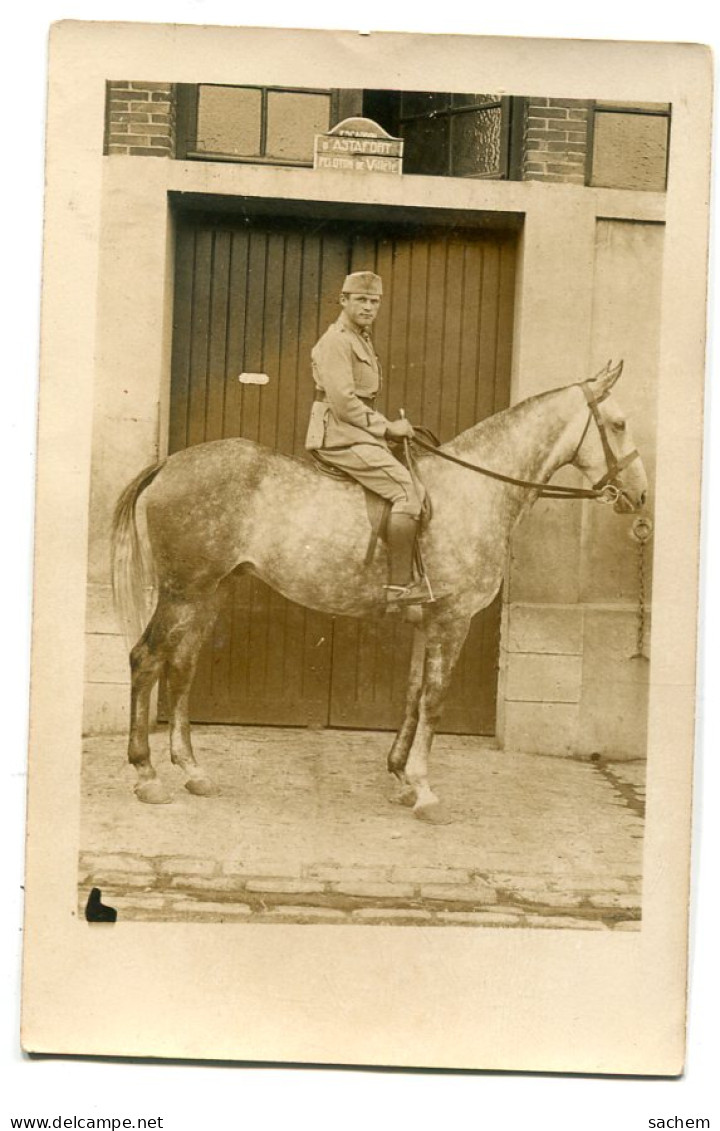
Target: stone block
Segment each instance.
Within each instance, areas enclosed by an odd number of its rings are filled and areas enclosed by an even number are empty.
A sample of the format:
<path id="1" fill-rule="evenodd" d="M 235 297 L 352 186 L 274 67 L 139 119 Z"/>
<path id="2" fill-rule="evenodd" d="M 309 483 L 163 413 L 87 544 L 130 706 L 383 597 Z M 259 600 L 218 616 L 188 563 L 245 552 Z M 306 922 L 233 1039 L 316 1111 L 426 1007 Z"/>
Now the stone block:
<path id="1" fill-rule="evenodd" d="M 562 908 L 567 907 L 576 907 L 585 901 L 586 893 L 563 892 L 529 889 L 518 889 L 513 891 L 513 896 L 522 902 L 536 904 L 541 906 Z"/>
<path id="2" fill-rule="evenodd" d="M 558 655 L 516 652 L 508 654 L 505 678 L 505 698 L 509 701 L 552 703 L 578 703 L 581 693 L 582 657 L 573 655 Z"/>
<path id="3" fill-rule="evenodd" d="M 115 614 L 111 584 L 89 583 L 87 590 L 86 619 L 86 631 L 90 634 L 98 634 L 119 635 L 121 631 L 119 623 Z"/>
<path id="4" fill-rule="evenodd" d="M 608 680 L 646 689 L 649 681 L 649 663 L 632 659 L 638 651 L 637 642 L 637 610 L 631 606 L 626 608 L 588 609 L 585 616 L 583 658 L 583 675 L 586 682 L 600 683 Z"/>
<path id="5" fill-rule="evenodd" d="M 649 680 L 649 662 L 631 658 L 637 649 L 635 616 L 631 610 L 589 610 L 586 615 L 583 666 L 583 688 L 580 706 L 579 752 L 589 754 L 597 753 L 613 759 L 641 759 L 646 757 Z"/>
<path id="6" fill-rule="evenodd" d="M 92 872 L 91 884 L 100 888 L 103 894 L 103 901 L 112 904 L 113 892 L 122 893 L 130 889 L 138 889 L 150 890 L 155 884 L 155 877 L 126 870 L 113 870 L 103 868 Z"/>
<path id="7" fill-rule="evenodd" d="M 579 708 L 577 703 L 539 703 L 506 701 L 504 715 L 505 722 L 503 737 L 505 747 L 513 752 L 571 755 L 577 752 L 577 731 L 579 715 Z"/>
<path id="8" fill-rule="evenodd" d="M 116 854 L 105 854 L 83 853 L 80 859 L 81 869 L 97 874 L 102 874 L 116 872 L 126 872 L 151 877 L 155 876 L 155 869 L 152 863 L 146 859 L 132 855 Z"/>
<path id="9" fill-rule="evenodd" d="M 201 917 L 209 914 L 237 918 L 248 918 L 253 912 L 249 905 L 240 903 L 211 901 L 186 898 L 184 899 L 172 899 L 168 904 L 168 910 L 172 913 L 182 913 L 184 917 Z"/>
<path id="10" fill-rule="evenodd" d="M 527 914 L 526 919 L 527 927 L 544 928 L 592 930 L 609 930 L 607 926 L 598 920 L 594 920 L 562 916 L 546 916 Z"/>
<path id="11" fill-rule="evenodd" d="M 578 655 L 582 653 L 583 643 L 583 609 L 579 607 L 562 607 L 514 604 L 507 608 L 507 633 L 505 638 L 508 651 L 513 652 L 564 654 Z"/>
<path id="12" fill-rule="evenodd" d="M 233 878 L 223 877 L 206 877 L 195 875 L 174 875 L 169 877 L 169 889 L 175 889 L 188 890 L 202 894 L 223 893 L 235 894 L 244 889 L 244 882 L 242 877 Z"/>
<path id="13" fill-rule="evenodd" d="M 409 910 L 384 908 L 362 908 L 352 912 L 352 918 L 354 922 L 389 924 L 398 922 L 417 923 L 429 923 L 432 919 L 430 912 L 422 910 Z"/>
<path id="14" fill-rule="evenodd" d="M 493 910 L 489 912 L 464 911 L 460 912 L 439 911 L 436 915 L 436 921 L 438 925 L 455 926 L 499 926 L 516 927 L 524 925 L 521 915 L 510 910 L 501 912 Z"/>
<path id="15" fill-rule="evenodd" d="M 273 894 L 315 894 L 323 892 L 325 886 L 319 882 L 308 880 L 276 879 L 262 879 L 258 880 L 248 880 L 245 885 L 247 892 Z"/>
<path id="16" fill-rule="evenodd" d="M 468 885 L 440 884 L 426 884 L 421 887 L 421 896 L 424 898 L 449 902 L 468 902 L 483 904 L 493 904 L 497 902 L 497 892 L 488 885 L 476 882 Z"/>
<path id="17" fill-rule="evenodd" d="M 86 683 L 84 696 L 83 733 L 87 735 L 116 734 L 126 734 L 129 726 L 129 682 L 125 683 Z"/>
<path id="18" fill-rule="evenodd" d="M 243 882 L 245 877 L 253 879 L 281 879 L 286 876 L 295 879 L 299 879 L 301 872 L 301 866 L 289 860 L 285 862 L 272 862 L 227 860 L 221 863 L 221 870 L 223 874 L 233 878 L 233 882 Z"/>
<path id="19" fill-rule="evenodd" d="M 124 915 L 131 910 L 158 911 L 165 907 L 166 899 L 162 893 L 150 893 L 134 892 L 126 895 L 117 895 L 113 897 L 112 904 L 118 912 Z"/>
<path id="20" fill-rule="evenodd" d="M 355 867 L 344 867 L 338 864 L 322 863 L 306 865 L 303 869 L 303 876 L 329 883 L 386 883 L 390 878 L 390 869 L 384 866 L 374 867 L 359 866 Z M 406 876 L 398 876 L 397 878 L 404 880 Z"/>
<path id="21" fill-rule="evenodd" d="M 342 895 L 364 898 L 409 898 L 413 896 L 415 889 L 413 885 L 388 882 L 384 883 L 362 883 L 345 882 L 341 883 L 332 883 L 332 892 Z"/>
<path id="22" fill-rule="evenodd" d="M 310 907 L 299 905 L 279 905 L 267 910 L 266 918 L 278 919 L 276 918 L 290 919 L 307 923 L 318 922 L 335 922 L 340 923 L 349 921 L 349 915 L 340 909 Z"/>
<path id="23" fill-rule="evenodd" d="M 218 866 L 214 860 L 206 860 L 188 857 L 172 856 L 158 861 L 158 870 L 162 875 L 203 876 L 212 876 Z"/>
<path id="24" fill-rule="evenodd" d="M 89 633 L 86 638 L 86 651 L 85 674 L 88 683 L 99 683 L 120 684 L 128 679 L 128 656 L 124 639 L 120 635 Z"/>
<path id="25" fill-rule="evenodd" d="M 469 870 L 451 867 L 445 868 L 427 868 L 396 866 L 392 871 L 392 879 L 402 883 L 415 884 L 431 884 L 435 883 L 456 884 L 470 884 L 471 874 Z"/>
<path id="26" fill-rule="evenodd" d="M 575 604 L 578 597 L 578 579 L 580 563 L 580 512 L 578 508 L 552 500 L 540 500 L 527 519 L 513 534 L 508 590 L 510 604 L 523 603 Z M 577 484 L 578 480 L 574 475 L 565 473 L 556 477 L 556 481 Z M 538 166 L 541 172 L 545 166 Z"/>
<path id="27" fill-rule="evenodd" d="M 630 910 L 639 910 L 641 901 L 639 896 L 635 895 L 610 892 L 601 893 L 590 896 L 588 901 L 593 907 L 600 908 L 608 908 Z"/>

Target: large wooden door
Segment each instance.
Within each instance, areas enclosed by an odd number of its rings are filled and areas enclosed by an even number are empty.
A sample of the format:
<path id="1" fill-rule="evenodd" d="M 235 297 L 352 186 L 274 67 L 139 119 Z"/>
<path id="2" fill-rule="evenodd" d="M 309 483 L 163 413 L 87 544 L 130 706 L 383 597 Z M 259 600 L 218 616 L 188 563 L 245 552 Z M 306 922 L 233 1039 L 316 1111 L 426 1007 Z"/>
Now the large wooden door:
<path id="1" fill-rule="evenodd" d="M 515 247 L 512 236 L 475 230 L 433 230 L 353 222 L 215 218 L 189 214 L 178 219 L 170 430 L 170 451 L 217 438 L 242 435 L 288 454 L 300 455 L 313 393 L 309 359 L 312 345 L 338 313 L 337 297 L 346 272 L 368 268 L 382 274 L 386 295 L 374 333 L 385 376 L 381 408 L 394 417 L 402 406 L 412 421 L 424 423 L 445 440 L 508 404 Z M 411 633 L 405 623 L 360 621 L 324 616 L 296 607 L 253 578 L 239 578 L 202 656 L 192 693 L 192 719 L 207 722 L 395 728 L 401 718 Z M 500 611 L 498 602 L 476 618 L 458 667 L 443 719 L 444 731 L 494 734 Z M 240 383 L 240 373 L 268 374 L 267 384 Z"/>

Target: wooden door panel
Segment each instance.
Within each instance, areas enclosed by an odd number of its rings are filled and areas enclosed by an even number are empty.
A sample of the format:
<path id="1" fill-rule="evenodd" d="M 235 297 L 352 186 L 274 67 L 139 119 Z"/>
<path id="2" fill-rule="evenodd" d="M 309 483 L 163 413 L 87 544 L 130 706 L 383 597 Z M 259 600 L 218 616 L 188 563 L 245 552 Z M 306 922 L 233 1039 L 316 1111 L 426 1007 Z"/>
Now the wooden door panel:
<path id="1" fill-rule="evenodd" d="M 218 618 L 212 637 L 203 651 L 191 695 L 191 717 L 195 722 L 218 723 L 254 723 L 258 725 L 327 725 L 332 626 L 328 618 L 288 602 L 256 579 L 246 578 L 236 581 L 227 607 Z"/>
<path id="2" fill-rule="evenodd" d="M 444 441 L 509 403 L 509 350 L 500 353 L 498 339 L 511 334 L 514 246 L 464 233 L 461 239 L 455 233 L 426 239 L 388 236 L 377 240 L 374 258 L 365 244 L 362 261 L 354 254 L 353 267 L 362 262 L 382 275 L 387 298 L 383 321 L 379 319 L 375 342 L 384 364 L 384 406 L 388 416 L 397 416 L 402 406 L 412 421 L 426 425 Z M 335 623 L 330 722 L 337 726 L 396 728 L 402 717 L 412 634 L 407 625 L 384 621 L 360 626 L 338 619 Z M 444 732 L 494 734 L 501 606 L 499 600 L 474 619 L 448 694 L 441 725 Z M 384 668 L 384 679 L 377 683 L 373 674 L 378 663 Z"/>
<path id="3" fill-rule="evenodd" d="M 391 417 L 403 407 L 412 420 L 425 424 L 445 440 L 508 403 L 515 244 L 502 236 L 471 232 L 437 232 L 329 222 L 272 221 L 267 218 L 246 222 L 188 216 L 178 221 L 170 433 L 170 451 L 207 440 L 241 435 L 288 454 L 301 455 L 313 391 L 309 354 L 318 337 L 337 316 L 341 282 L 350 270 L 373 269 L 382 275 L 386 296 L 376 328 L 376 347 L 383 363 L 384 385 L 380 407 Z M 253 578 L 235 578 L 228 602 L 201 657 L 191 699 L 191 714 L 195 721 L 329 725 L 395 729 L 402 714 L 412 631 L 396 619 L 375 623 L 323 616 L 294 606 Z M 446 707 L 443 729 L 460 733 L 492 733 L 494 729 L 500 602 L 475 619 Z M 266 385 L 239 383 L 242 372 L 268 373 Z"/>
<path id="4" fill-rule="evenodd" d="M 393 730 L 397 728 L 401 720 L 412 645 L 412 628 L 394 617 L 379 621 L 337 617 L 334 629 L 330 724 L 335 726 Z"/>

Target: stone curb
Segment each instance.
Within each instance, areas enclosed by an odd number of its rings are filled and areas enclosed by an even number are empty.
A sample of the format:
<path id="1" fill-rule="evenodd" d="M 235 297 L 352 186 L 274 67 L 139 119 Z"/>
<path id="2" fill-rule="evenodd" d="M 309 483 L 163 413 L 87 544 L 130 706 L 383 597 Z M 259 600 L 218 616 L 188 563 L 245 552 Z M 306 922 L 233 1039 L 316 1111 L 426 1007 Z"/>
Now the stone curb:
<path id="1" fill-rule="evenodd" d="M 642 928 L 639 918 L 618 918 L 618 910 L 606 909 L 605 917 L 596 910 L 592 917 L 542 913 L 511 905 L 500 905 L 491 908 L 412 906 L 403 908 L 386 904 L 374 906 L 304 904 L 292 901 L 281 901 L 285 893 L 276 893 L 277 902 L 266 900 L 215 900 L 176 893 L 134 891 L 116 895 L 109 889 L 103 898 L 119 911 L 119 920 L 157 922 L 167 921 L 257 923 L 319 924 L 412 925 L 456 927 L 476 926 L 510 928 L 638 931 Z M 80 893 L 79 914 L 83 916 L 88 890 L 86 886 Z"/>
<path id="2" fill-rule="evenodd" d="M 422 922 L 437 925 L 486 925 L 597 929 L 604 927 L 626 931 L 639 929 L 640 897 L 629 890 L 638 883 L 627 876 L 603 886 L 602 877 L 591 887 L 590 877 L 572 878 L 573 891 L 557 890 L 563 880 L 557 876 L 531 876 L 506 873 L 474 873 L 467 869 L 359 867 L 351 868 L 322 863 L 300 869 L 256 862 L 232 873 L 228 861 L 223 866 L 196 857 L 168 856 L 144 859 L 131 854 L 81 854 L 81 883 L 86 896 L 90 886 L 100 887 L 105 902 L 117 907 L 123 917 L 161 920 L 178 916 L 205 920 L 238 918 L 276 922 L 281 917 L 300 922 Z"/>

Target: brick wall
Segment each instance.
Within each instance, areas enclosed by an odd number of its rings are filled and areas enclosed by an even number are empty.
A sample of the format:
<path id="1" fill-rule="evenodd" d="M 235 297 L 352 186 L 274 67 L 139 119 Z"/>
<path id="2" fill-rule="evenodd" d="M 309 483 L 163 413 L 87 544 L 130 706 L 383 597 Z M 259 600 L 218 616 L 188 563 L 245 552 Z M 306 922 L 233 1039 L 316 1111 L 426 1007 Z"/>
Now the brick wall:
<path id="1" fill-rule="evenodd" d="M 175 102 L 173 85 L 169 83 L 117 81 L 108 82 L 107 99 L 106 154 L 113 154 L 169 157 L 174 155 Z"/>
<path id="2" fill-rule="evenodd" d="M 591 104 L 586 101 L 532 97 L 527 102 L 523 164 L 523 180 L 584 184 L 588 144 L 588 124 Z"/>
<path id="3" fill-rule="evenodd" d="M 527 99 L 522 152 L 522 180 L 585 184 L 590 103 L 578 100 L 532 97 Z M 169 83 L 130 81 L 112 81 L 107 84 L 106 154 L 175 157 L 175 88 Z"/>

